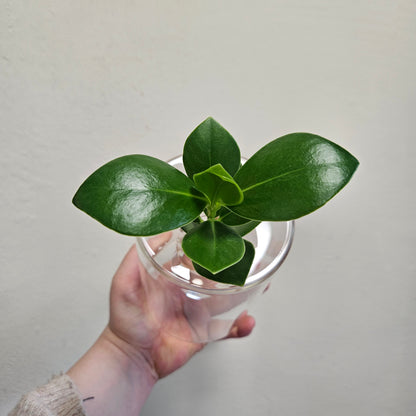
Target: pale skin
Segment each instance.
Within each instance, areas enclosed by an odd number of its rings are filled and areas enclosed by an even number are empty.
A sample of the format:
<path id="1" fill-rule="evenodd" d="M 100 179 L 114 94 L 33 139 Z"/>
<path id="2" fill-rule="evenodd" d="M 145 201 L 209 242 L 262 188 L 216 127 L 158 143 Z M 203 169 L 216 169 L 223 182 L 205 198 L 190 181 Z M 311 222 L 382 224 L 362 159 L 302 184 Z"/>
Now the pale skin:
<path id="1" fill-rule="evenodd" d="M 172 336 L 158 325 L 151 315 L 163 298 L 170 295 L 166 288 L 159 287 L 149 295 L 149 291 L 143 291 L 143 285 L 152 280 L 140 262 L 134 245 L 126 255 L 114 276 L 110 294 L 110 318 L 108 324 L 98 339 L 82 358 L 67 372 L 74 382 L 84 400 L 84 406 L 88 416 L 138 416 L 153 387 L 157 381 L 173 372 L 185 364 L 192 356 L 203 348 L 204 344 L 184 341 Z M 227 338 L 238 338 L 247 336 L 252 332 L 255 322 L 253 316 L 243 313 L 234 323 Z M 185 317 L 178 314 L 174 316 L 165 316 L 166 327 L 173 326 L 189 331 Z"/>

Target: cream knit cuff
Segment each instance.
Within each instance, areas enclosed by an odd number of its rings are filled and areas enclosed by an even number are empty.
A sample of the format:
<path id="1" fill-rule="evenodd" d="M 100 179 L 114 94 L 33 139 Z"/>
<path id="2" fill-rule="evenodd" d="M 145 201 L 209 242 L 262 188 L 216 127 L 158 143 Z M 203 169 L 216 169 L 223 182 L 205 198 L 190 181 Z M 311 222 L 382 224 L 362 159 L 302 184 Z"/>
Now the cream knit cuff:
<path id="1" fill-rule="evenodd" d="M 76 386 L 68 375 L 64 374 L 53 378 L 50 382 L 25 395 L 9 415 L 10 416 L 87 416 L 82 404 L 82 400 Z"/>

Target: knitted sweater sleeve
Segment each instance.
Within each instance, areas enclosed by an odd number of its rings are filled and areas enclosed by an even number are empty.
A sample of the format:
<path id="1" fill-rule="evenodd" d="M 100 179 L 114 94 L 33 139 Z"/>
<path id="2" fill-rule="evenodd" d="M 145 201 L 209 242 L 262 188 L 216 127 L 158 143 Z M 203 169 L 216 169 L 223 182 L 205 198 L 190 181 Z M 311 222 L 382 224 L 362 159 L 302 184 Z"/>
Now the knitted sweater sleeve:
<path id="1" fill-rule="evenodd" d="M 11 412 L 8 416 L 87 416 L 82 404 L 82 400 L 76 387 L 68 375 L 63 375 L 53 378 L 50 382 L 25 395 Z"/>

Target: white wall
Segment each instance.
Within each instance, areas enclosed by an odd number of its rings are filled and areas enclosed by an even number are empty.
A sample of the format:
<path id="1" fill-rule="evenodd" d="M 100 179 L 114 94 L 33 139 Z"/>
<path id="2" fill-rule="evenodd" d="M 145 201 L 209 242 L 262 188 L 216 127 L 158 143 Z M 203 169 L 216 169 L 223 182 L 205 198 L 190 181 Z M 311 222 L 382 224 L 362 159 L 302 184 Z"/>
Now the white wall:
<path id="1" fill-rule="evenodd" d="M 415 207 L 416 3 L 412 0 L 329 0 L 191 1 L 104 1 L 0 0 L 0 144 L 1 193 L 0 214 L 0 413 L 7 413 L 23 392 L 45 382 L 51 374 L 66 370 L 93 342 L 107 321 L 107 298 L 112 275 L 132 240 L 107 230 L 72 206 L 71 197 L 83 179 L 104 162 L 127 153 L 145 153 L 165 159 L 180 153 L 185 137 L 197 124 L 210 114 L 231 131 L 247 157 L 268 141 L 291 131 L 310 131 L 341 143 L 360 159 L 361 165 L 350 185 L 323 209 L 298 222 L 294 248 L 256 312 L 258 324 L 250 339 L 213 344 L 181 370 L 159 383 L 147 404 L 142 415 L 248 415 L 321 416 L 414 415 L 416 371 L 415 352 Z"/>

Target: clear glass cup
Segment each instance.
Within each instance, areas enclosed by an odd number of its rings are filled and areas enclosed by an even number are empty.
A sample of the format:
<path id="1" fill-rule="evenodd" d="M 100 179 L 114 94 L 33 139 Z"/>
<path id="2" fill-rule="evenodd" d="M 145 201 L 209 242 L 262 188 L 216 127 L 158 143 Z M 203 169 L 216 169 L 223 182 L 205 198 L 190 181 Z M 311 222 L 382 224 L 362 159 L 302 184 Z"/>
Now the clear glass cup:
<path id="1" fill-rule="evenodd" d="M 169 334 L 187 341 L 206 343 L 226 337 L 236 319 L 247 310 L 252 301 L 266 290 L 271 279 L 285 259 L 290 249 L 294 234 L 294 221 L 286 222 L 263 222 L 243 238 L 252 242 L 255 248 L 255 257 L 244 287 L 216 282 L 199 275 L 194 269 L 192 263 L 183 252 L 181 244 L 185 232 L 180 229 L 150 237 L 138 237 L 136 246 L 141 261 L 151 279 L 147 279 L 143 289 L 147 291 L 148 298 L 153 298 L 152 316 L 158 326 Z M 168 162 L 183 172 L 182 158 L 178 157 Z"/>

